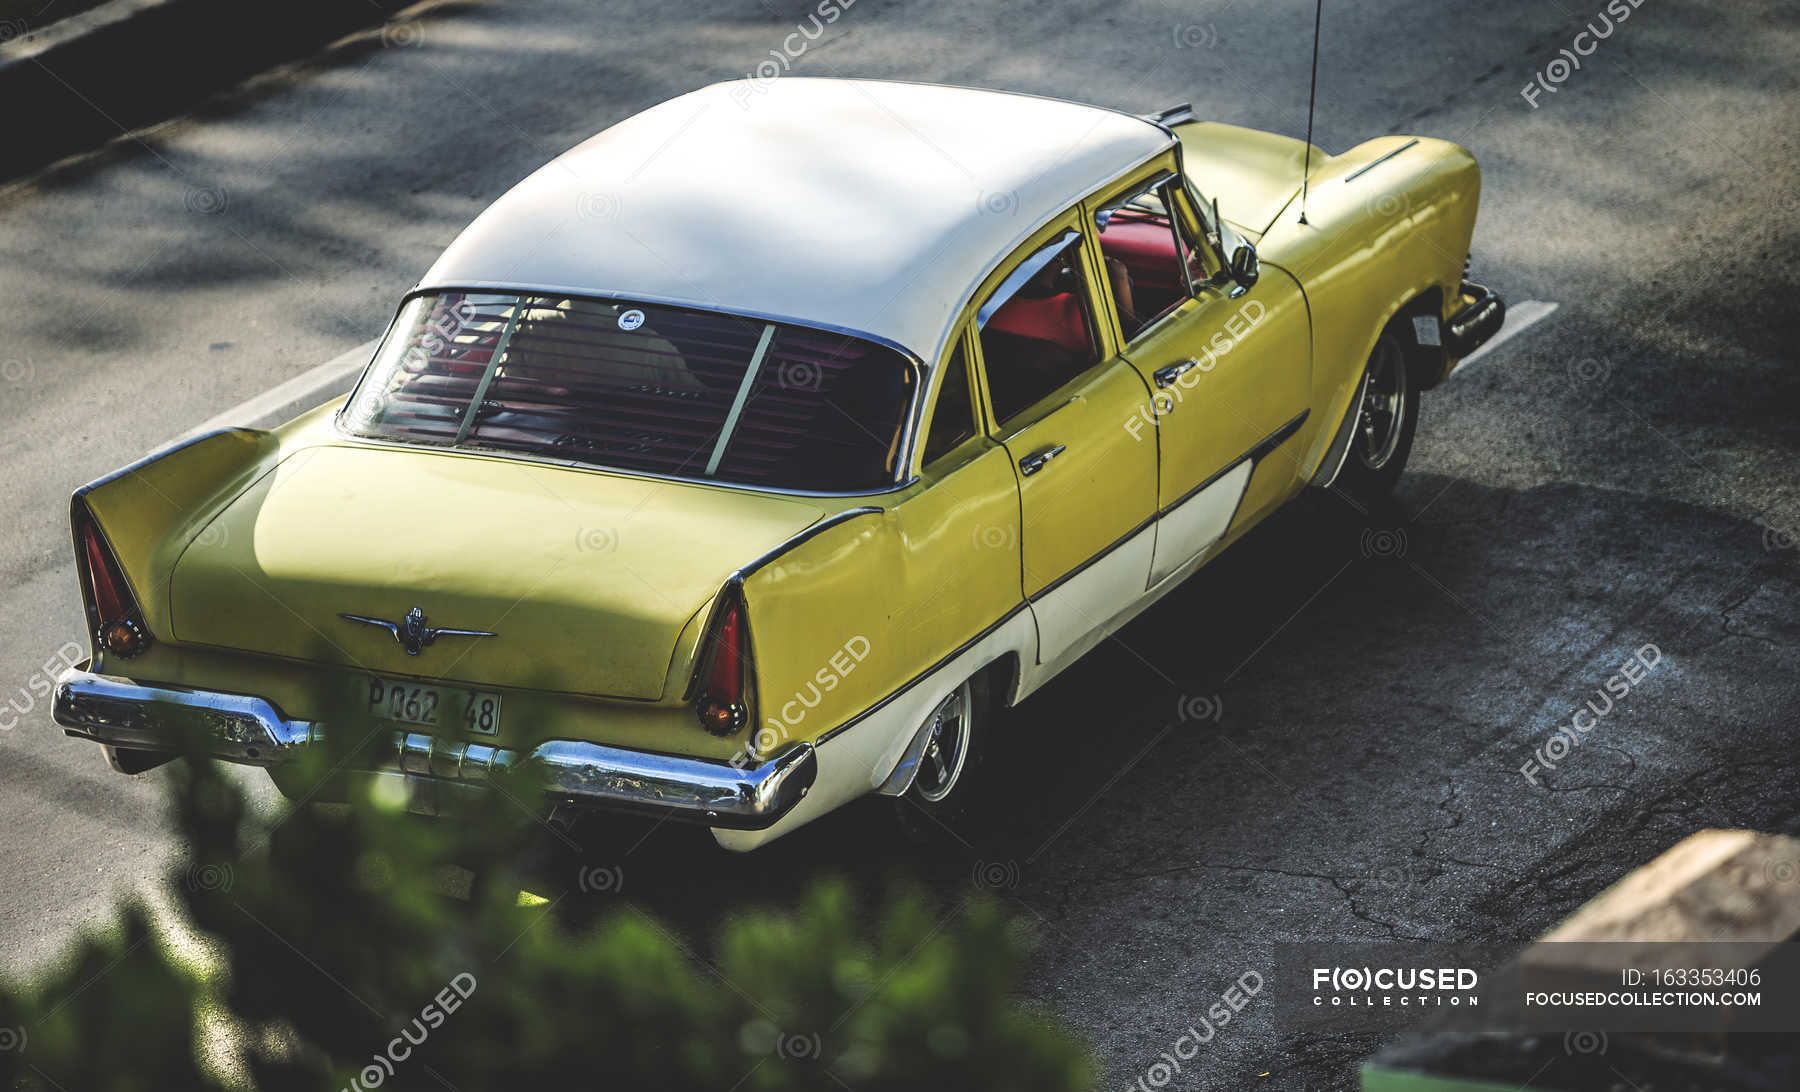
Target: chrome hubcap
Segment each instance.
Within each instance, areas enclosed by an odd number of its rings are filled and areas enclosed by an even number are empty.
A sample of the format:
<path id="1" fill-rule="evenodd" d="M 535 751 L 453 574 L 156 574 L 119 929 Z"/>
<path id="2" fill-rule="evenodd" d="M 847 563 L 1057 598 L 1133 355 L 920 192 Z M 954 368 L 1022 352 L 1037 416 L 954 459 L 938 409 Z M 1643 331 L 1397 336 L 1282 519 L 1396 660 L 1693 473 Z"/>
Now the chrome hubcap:
<path id="1" fill-rule="evenodd" d="M 1383 340 L 1378 346 L 1365 378 L 1361 393 L 1356 444 L 1358 458 L 1367 469 L 1379 470 L 1390 461 L 1399 445 L 1406 406 L 1407 393 L 1403 361 L 1398 349 L 1391 341 Z"/>
<path id="2" fill-rule="evenodd" d="M 931 715 L 926 743 L 915 778 L 914 788 L 921 800 L 933 803 L 940 802 L 950 795 L 960 777 L 966 759 L 969 727 L 968 718 L 971 706 L 969 682 L 965 682 L 935 709 Z"/>

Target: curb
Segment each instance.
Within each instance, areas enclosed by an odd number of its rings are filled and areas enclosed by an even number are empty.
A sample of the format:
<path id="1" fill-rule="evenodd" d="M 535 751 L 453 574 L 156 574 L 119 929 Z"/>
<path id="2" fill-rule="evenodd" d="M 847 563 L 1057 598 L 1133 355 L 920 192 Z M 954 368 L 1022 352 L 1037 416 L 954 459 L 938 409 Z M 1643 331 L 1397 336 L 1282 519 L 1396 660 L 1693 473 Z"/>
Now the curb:
<path id="1" fill-rule="evenodd" d="M 283 423 L 332 399 L 346 396 L 371 358 L 380 340 L 375 339 L 360 345 L 196 426 L 160 445 L 156 451 L 221 428 L 238 427 L 267 429 Z"/>
<path id="2" fill-rule="evenodd" d="M 0 24 L 0 101 L 9 104 L 6 139 L 0 143 L 0 178 L 14 178 L 73 153 L 90 150 L 134 129 L 173 117 L 217 92 L 276 65 L 303 57 L 350 33 L 376 25 L 417 0 L 114 0 L 33 31 L 14 20 Z"/>

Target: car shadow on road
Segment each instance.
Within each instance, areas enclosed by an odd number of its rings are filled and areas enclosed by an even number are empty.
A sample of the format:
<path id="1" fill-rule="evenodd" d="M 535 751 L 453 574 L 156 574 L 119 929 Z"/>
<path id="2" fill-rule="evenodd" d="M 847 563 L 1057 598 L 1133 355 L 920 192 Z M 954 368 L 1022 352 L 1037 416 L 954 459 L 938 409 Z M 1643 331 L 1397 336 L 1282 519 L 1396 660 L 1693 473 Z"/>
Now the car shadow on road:
<path id="1" fill-rule="evenodd" d="M 1516 893 L 1535 865 L 1572 835 L 1715 765 L 1726 736 L 1737 755 L 1788 745 L 1766 710 L 1797 707 L 1795 647 L 1800 644 L 1794 550 L 1758 525 L 1679 503 L 1567 483 L 1514 491 L 1428 475 L 1410 475 L 1391 509 L 1359 516 L 1331 498 L 1310 498 L 1281 512 L 997 724 L 978 816 L 924 845 L 901 834 L 888 799 L 867 798 L 748 856 L 725 853 L 697 828 L 635 820 L 587 820 L 565 841 L 546 836 L 533 851 L 532 884 L 573 925 L 625 904 L 652 912 L 702 941 L 745 906 L 790 903 L 818 876 L 842 876 L 871 901 L 898 882 L 924 886 L 950 902 L 980 890 L 1008 900 L 1043 930 L 1049 978 L 1131 953 L 1120 920 L 1171 913 L 1255 937 L 1296 929 L 1334 936 L 1467 936 L 1472 902 L 1510 890 L 1512 920 L 1485 927 L 1526 937 L 1559 908 Z M 1528 781 L 1519 770 L 1536 744 L 1646 643 L 1659 648 L 1660 667 L 1567 762 Z M 1796 780 L 1790 765 L 1764 798 L 1727 801 L 1707 822 L 1792 824 Z M 1609 851 L 1622 871 L 1695 816 L 1672 812 Z M 1562 897 L 1583 898 L 1614 878 L 1603 862 Z M 1135 905 L 1146 887 L 1164 892 L 1149 905 Z"/>

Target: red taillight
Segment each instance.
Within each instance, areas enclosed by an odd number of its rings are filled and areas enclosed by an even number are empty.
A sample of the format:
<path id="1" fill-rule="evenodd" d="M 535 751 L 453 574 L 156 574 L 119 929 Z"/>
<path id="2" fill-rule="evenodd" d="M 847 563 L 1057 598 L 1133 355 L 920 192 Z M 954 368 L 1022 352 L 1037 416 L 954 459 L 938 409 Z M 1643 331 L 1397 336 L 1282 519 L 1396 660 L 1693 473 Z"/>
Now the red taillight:
<path id="1" fill-rule="evenodd" d="M 151 638 L 141 619 L 141 613 L 117 562 L 91 516 L 83 513 L 77 515 L 77 532 L 80 543 L 96 640 L 104 651 L 126 658 L 139 654 L 150 644 Z"/>
<path id="2" fill-rule="evenodd" d="M 109 549 L 91 519 L 84 519 L 81 530 L 91 601 L 101 620 L 121 618 L 131 611 L 131 599 Z"/>
<path id="3" fill-rule="evenodd" d="M 737 595 L 728 595 L 713 629 L 702 665 L 696 710 L 701 726 L 713 735 L 728 736 L 742 728 L 748 719 L 748 699 L 746 673 L 748 657 L 748 633 L 743 600 Z"/>

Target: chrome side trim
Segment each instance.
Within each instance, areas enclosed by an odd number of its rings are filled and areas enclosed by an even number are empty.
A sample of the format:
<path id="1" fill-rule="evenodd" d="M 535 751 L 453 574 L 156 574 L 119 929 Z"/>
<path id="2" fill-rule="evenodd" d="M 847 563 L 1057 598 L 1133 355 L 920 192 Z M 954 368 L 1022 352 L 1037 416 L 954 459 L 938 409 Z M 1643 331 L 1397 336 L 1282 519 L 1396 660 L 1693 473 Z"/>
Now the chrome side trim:
<path id="1" fill-rule="evenodd" d="M 818 521 L 736 570 L 730 579 L 739 582 L 774 560 L 825 531 L 863 515 L 881 515 L 885 510 L 878 506 L 864 505 L 847 509 Z"/>
<path id="2" fill-rule="evenodd" d="M 1414 138 L 1409 141 L 1359 168 L 1344 178 L 1345 183 L 1353 181 L 1362 175 L 1420 143 L 1419 138 Z"/>
<path id="3" fill-rule="evenodd" d="M 442 783 L 477 787 L 495 773 L 517 768 L 538 778 L 547 794 L 587 808 L 651 811 L 720 828 L 759 830 L 774 824 L 807 794 L 817 775 L 814 746 L 802 743 L 747 770 L 726 762 L 630 750 L 579 740 L 551 740 L 527 752 L 401 730 L 394 732 L 392 753 L 376 760 L 371 769 Z M 302 748 L 321 740 L 325 729 L 317 722 L 288 719 L 265 698 L 98 675 L 79 665 L 59 676 L 53 702 L 53 718 L 70 735 L 110 746 L 164 753 L 176 752 L 188 732 L 201 733 L 214 757 L 241 764 L 272 767 L 292 760 Z"/>

